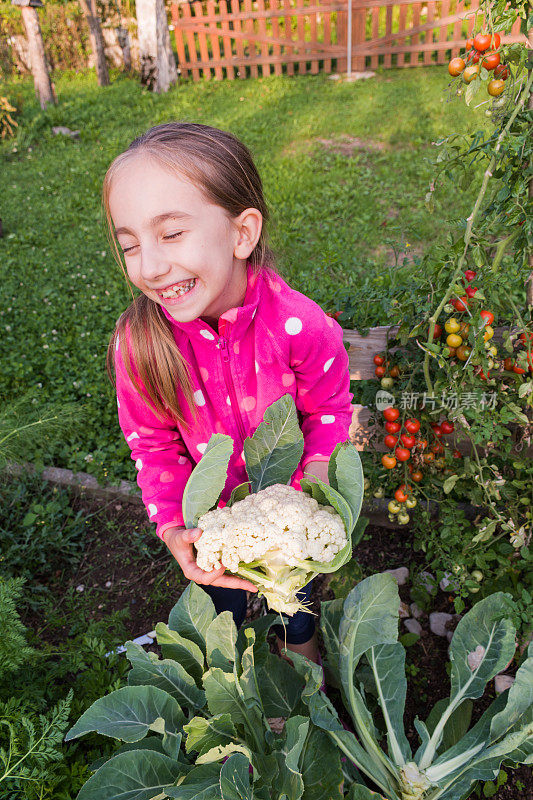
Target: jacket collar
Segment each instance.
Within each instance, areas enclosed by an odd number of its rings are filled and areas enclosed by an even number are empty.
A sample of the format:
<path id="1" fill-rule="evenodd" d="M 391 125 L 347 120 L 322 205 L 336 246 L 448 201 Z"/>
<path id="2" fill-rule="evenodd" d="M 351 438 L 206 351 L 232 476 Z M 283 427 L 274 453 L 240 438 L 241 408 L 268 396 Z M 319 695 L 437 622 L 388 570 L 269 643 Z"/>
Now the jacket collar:
<path id="1" fill-rule="evenodd" d="M 219 319 L 219 335 L 227 337 L 234 334 L 239 335 L 250 325 L 256 313 L 267 271 L 263 269 L 258 273 L 254 273 L 253 267 L 247 262 L 247 287 L 243 304 L 244 305 L 227 310 Z M 161 306 L 162 311 L 173 327 L 182 331 L 190 338 L 201 337 L 200 330 L 208 330 L 217 336 L 217 332 L 212 330 L 209 325 L 200 318 L 184 323 L 175 320 L 165 308 Z"/>

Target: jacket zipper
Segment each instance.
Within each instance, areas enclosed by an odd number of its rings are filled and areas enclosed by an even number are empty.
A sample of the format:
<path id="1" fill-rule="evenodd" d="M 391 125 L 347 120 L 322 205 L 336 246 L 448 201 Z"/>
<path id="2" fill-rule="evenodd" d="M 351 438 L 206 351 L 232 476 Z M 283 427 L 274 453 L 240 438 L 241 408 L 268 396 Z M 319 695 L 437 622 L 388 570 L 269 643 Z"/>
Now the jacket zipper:
<path id="1" fill-rule="evenodd" d="M 243 422 L 240 413 L 230 370 L 228 345 L 227 341 L 224 337 L 220 336 L 217 342 L 217 348 L 222 352 L 222 362 L 224 378 L 230 399 L 232 409 L 242 441 L 246 438 Z"/>

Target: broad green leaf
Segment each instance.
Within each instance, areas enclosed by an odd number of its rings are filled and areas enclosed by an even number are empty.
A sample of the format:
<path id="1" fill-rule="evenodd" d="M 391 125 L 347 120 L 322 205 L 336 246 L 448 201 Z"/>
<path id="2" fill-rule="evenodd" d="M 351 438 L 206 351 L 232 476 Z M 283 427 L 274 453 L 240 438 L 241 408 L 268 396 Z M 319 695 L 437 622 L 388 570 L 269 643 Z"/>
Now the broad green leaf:
<path id="1" fill-rule="evenodd" d="M 471 700 L 467 699 L 462 704 L 457 707 L 449 718 L 444 729 L 441 745 L 438 749 L 439 753 L 444 752 L 454 746 L 467 733 L 470 723 L 472 714 L 473 704 Z M 443 698 L 434 705 L 426 721 L 426 726 L 430 736 L 433 732 L 437 724 L 449 702 L 449 698 Z"/>
<path id="2" fill-rule="evenodd" d="M 237 629 L 231 611 L 224 611 L 218 615 L 211 623 L 206 633 L 206 647 L 207 661 L 210 667 L 218 667 L 232 673 L 236 655 Z"/>
<path id="3" fill-rule="evenodd" d="M 221 765 L 214 763 L 197 766 L 189 772 L 181 783 L 177 786 L 170 787 L 165 789 L 167 796 L 181 800 L 221 800 L 220 785 L 220 779 Z"/>
<path id="4" fill-rule="evenodd" d="M 299 759 L 306 741 L 310 720 L 301 716 L 296 716 L 287 720 L 284 730 L 285 739 L 281 747 L 281 752 L 276 752 L 280 774 L 275 788 L 280 797 L 284 795 L 290 800 L 301 800 L 304 788 L 304 784 L 299 764 Z"/>
<path id="5" fill-rule="evenodd" d="M 300 482 L 302 490 L 310 494 L 321 504 L 333 507 L 341 517 L 343 521 L 348 539 L 347 545 L 335 556 L 335 561 L 339 561 L 339 557 L 343 554 L 342 564 L 347 560 L 345 551 L 349 550 L 350 558 L 352 552 L 351 537 L 354 521 L 350 507 L 346 500 L 337 492 L 331 487 L 317 478 L 312 481 L 303 477 Z M 323 572 L 334 571 L 334 569 L 323 570 Z M 331 567 L 332 562 L 326 566 Z M 319 491 L 321 494 L 319 499 Z"/>
<path id="6" fill-rule="evenodd" d="M 364 493 L 364 479 L 363 470 L 359 454 L 354 445 L 350 441 L 343 444 L 336 457 L 336 480 L 337 484 L 336 488 L 339 493 L 347 502 L 352 512 L 353 524 L 358 520 L 361 510 Z"/>
<path id="7" fill-rule="evenodd" d="M 292 713 L 298 704 L 303 685 L 303 681 L 296 671 L 291 667 L 287 661 L 269 653 L 265 662 L 256 668 L 257 681 L 260 687 L 261 697 L 265 715 L 269 717 L 281 717 L 288 718 Z"/>
<path id="8" fill-rule="evenodd" d="M 234 675 L 225 672 L 219 668 L 211 668 L 204 676 L 203 681 L 210 713 L 214 716 L 226 713 L 230 715 L 234 724 L 245 724 L 246 720 L 245 712 L 237 687 Z"/>
<path id="9" fill-rule="evenodd" d="M 340 688 L 340 676 L 339 657 L 340 653 L 339 634 L 340 621 L 343 613 L 343 598 L 338 598 L 334 600 L 321 602 L 321 611 L 320 626 L 327 654 L 327 660 L 326 667 L 334 681 L 333 685 Z"/>
<path id="10" fill-rule="evenodd" d="M 411 750 L 404 731 L 403 719 L 407 686 L 405 675 L 405 651 L 402 645 L 397 642 L 371 648 L 366 655 L 373 673 L 378 695 L 378 699 L 386 725 L 389 752 L 398 766 L 402 766 L 412 758 Z"/>
<path id="11" fill-rule="evenodd" d="M 153 686 L 128 686 L 117 690 L 97 700 L 85 711 L 77 722 L 67 733 L 64 740 L 68 741 L 93 731 L 128 742 L 137 741 L 145 737 L 159 719 L 163 720 L 165 729 L 172 733 L 179 733 L 185 721 L 185 717 L 177 701 L 166 692 Z"/>
<path id="12" fill-rule="evenodd" d="M 358 545 L 361 540 L 370 521 L 369 517 L 359 516 L 355 524 L 351 539 L 352 539 L 352 548 L 354 548 Z"/>
<path id="13" fill-rule="evenodd" d="M 104 764 L 83 786 L 77 796 L 77 800 L 149 800 L 167 791 L 184 772 L 186 766 L 163 754 L 150 750 L 134 750 L 116 755 Z"/>
<path id="14" fill-rule="evenodd" d="M 186 752 L 195 751 L 201 756 L 214 747 L 227 744 L 231 742 L 237 737 L 237 733 L 233 724 L 230 714 L 225 713 L 206 718 L 200 717 L 195 717 L 186 724 L 183 729 L 187 736 L 186 741 Z"/>
<path id="15" fill-rule="evenodd" d="M 241 500 L 242 500 L 250 494 L 250 486 L 249 482 L 245 482 L 235 487 L 232 491 L 229 499 L 226 506 L 230 507 Z"/>
<path id="16" fill-rule="evenodd" d="M 164 753 L 161 736 L 157 735 L 146 736 L 144 739 L 134 742 L 129 742 L 122 745 L 113 752 L 112 757 L 124 752 L 141 749 L 146 750 L 153 750 L 160 753 Z M 89 765 L 89 769 L 91 772 L 95 772 L 104 764 L 109 760 L 109 757 L 103 757 L 94 761 Z"/>
<path id="17" fill-rule="evenodd" d="M 172 630 L 176 631 L 182 636 L 195 642 L 200 648 L 204 656 L 206 652 L 206 635 L 208 627 L 215 618 L 216 614 L 213 602 L 207 593 L 197 584 L 191 581 L 169 614 L 168 627 Z"/>
<path id="18" fill-rule="evenodd" d="M 197 685 L 193 677 L 187 673 L 180 663 L 171 659 L 159 660 L 156 653 L 150 652 L 145 652 L 141 646 L 131 642 L 126 642 L 126 649 L 127 658 L 133 666 L 128 675 L 128 682 L 130 686 L 139 686 L 150 685 L 166 692 L 183 706 L 192 711 L 196 711 L 205 705 L 205 694 Z"/>
<path id="19" fill-rule="evenodd" d="M 246 630 L 249 628 L 254 631 L 255 639 L 255 645 L 256 649 L 266 642 L 266 638 L 271 627 L 277 622 L 279 622 L 279 616 L 270 612 L 250 622 L 245 623 L 238 632 L 237 643 L 237 651 L 241 654 L 248 645 Z"/>
<path id="20" fill-rule="evenodd" d="M 191 473 L 183 491 L 182 508 L 183 517 L 187 528 L 193 528 L 197 526 L 198 518 L 215 506 L 225 485 L 229 461 L 233 451 L 234 443 L 230 436 L 223 434 L 212 434 L 201 459 Z"/>
<path id="21" fill-rule="evenodd" d="M 253 800 L 254 793 L 249 772 L 249 760 L 243 753 L 235 753 L 229 757 L 222 767 L 220 773 L 220 786 L 221 800 Z"/>
<path id="22" fill-rule="evenodd" d="M 328 482 L 331 487 L 338 491 L 336 468 L 338 454 L 343 445 L 342 443 L 338 443 L 330 457 L 328 464 Z"/>
<path id="23" fill-rule="evenodd" d="M 312 727 L 305 744 L 300 760 L 300 768 L 304 785 L 303 800 L 342 800 L 343 796 L 341 789 L 343 782 L 343 775 L 340 760 L 341 753 L 328 735 L 322 730 Z"/>
<path id="24" fill-rule="evenodd" d="M 155 630 L 158 644 L 161 648 L 162 654 L 164 659 L 172 659 L 180 663 L 187 672 L 193 676 L 197 683 L 201 682 L 204 669 L 204 657 L 198 645 L 194 642 L 182 636 L 176 631 L 171 629 L 164 623 L 161 622 L 156 625 Z"/>
<path id="25" fill-rule="evenodd" d="M 507 697 L 507 704 L 504 710 L 495 716 L 491 724 L 491 740 L 494 741 L 504 735 L 514 727 L 528 711 L 531 712 L 533 704 L 533 643 L 530 643 L 528 651 L 528 657 L 517 671 L 514 684 L 510 687 Z"/>
<path id="26" fill-rule="evenodd" d="M 287 484 L 298 466 L 303 453 L 304 444 L 303 435 L 299 427 L 297 413 L 293 398 L 287 394 L 268 407 L 260 424 L 251 438 L 246 438 L 244 442 L 244 454 L 247 474 L 250 480 L 252 492 L 257 492 L 264 488 L 278 483 Z"/>
<path id="27" fill-rule="evenodd" d="M 350 792 L 346 796 L 345 800 L 384 800 L 383 795 L 377 793 L 372 791 L 366 787 L 361 784 L 353 784 L 350 788 Z"/>
<path id="28" fill-rule="evenodd" d="M 236 742 L 231 742 L 224 745 L 218 745 L 210 749 L 196 759 L 196 763 L 198 765 L 207 763 L 220 762 L 226 759 L 233 753 L 243 753 L 251 764 L 252 759 L 252 755 L 249 748 Z"/>
<path id="29" fill-rule="evenodd" d="M 450 697 L 477 698 L 483 693 L 486 683 L 507 666 L 515 651 L 515 630 L 509 617 L 512 610 L 509 603 L 509 595 L 499 592 L 479 601 L 460 621 L 454 633 L 450 647 L 450 660 L 452 664 Z M 475 655 L 477 649 L 480 657 L 476 660 Z"/>

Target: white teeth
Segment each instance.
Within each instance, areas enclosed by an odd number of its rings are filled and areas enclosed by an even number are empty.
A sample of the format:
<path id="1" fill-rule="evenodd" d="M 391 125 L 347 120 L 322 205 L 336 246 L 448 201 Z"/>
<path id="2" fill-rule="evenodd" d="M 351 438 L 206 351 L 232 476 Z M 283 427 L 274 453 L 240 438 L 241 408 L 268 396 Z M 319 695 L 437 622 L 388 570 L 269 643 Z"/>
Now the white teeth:
<path id="1" fill-rule="evenodd" d="M 174 298 L 181 296 L 189 291 L 194 287 L 196 279 L 192 279 L 187 282 L 176 284 L 163 291 L 159 292 L 159 294 L 163 299 L 167 299 Z"/>

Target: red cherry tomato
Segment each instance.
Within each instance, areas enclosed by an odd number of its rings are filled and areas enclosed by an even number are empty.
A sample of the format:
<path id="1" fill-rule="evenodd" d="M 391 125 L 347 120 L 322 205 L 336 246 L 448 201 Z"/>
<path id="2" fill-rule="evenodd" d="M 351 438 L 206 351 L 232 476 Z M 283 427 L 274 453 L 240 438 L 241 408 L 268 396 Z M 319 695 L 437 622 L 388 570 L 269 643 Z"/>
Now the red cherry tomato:
<path id="1" fill-rule="evenodd" d="M 482 66 L 486 69 L 490 71 L 496 68 L 500 63 L 500 57 L 499 53 L 495 52 L 490 52 L 485 55 L 482 62 Z"/>
<path id="2" fill-rule="evenodd" d="M 474 39 L 472 38 L 470 38 L 466 40 L 466 49 L 469 50 L 473 47 L 474 43 Z"/>
<path id="3" fill-rule="evenodd" d="M 395 449 L 395 455 L 398 461 L 403 462 L 408 461 L 411 455 L 410 452 L 407 448 L 399 447 Z"/>
<path id="4" fill-rule="evenodd" d="M 392 434 L 397 433 L 401 430 L 401 424 L 397 422 L 393 421 L 391 422 L 386 422 L 385 424 L 385 428 L 387 432 Z"/>
<path id="5" fill-rule="evenodd" d="M 399 488 L 395 491 L 395 492 L 394 496 L 397 502 L 401 503 L 405 503 L 408 498 L 407 494 Z"/>
<path id="6" fill-rule="evenodd" d="M 422 481 L 423 477 L 423 473 L 419 470 L 413 470 L 411 474 L 411 478 L 414 482 L 418 483 Z"/>
<path id="7" fill-rule="evenodd" d="M 522 332 L 519 337 L 522 342 L 522 343 L 527 344 L 528 337 L 531 342 L 533 342 L 533 332 L 527 332 L 526 336 L 526 332 Z"/>
<path id="8" fill-rule="evenodd" d="M 431 426 L 436 437 L 437 436 L 438 437 L 442 435 L 442 430 L 439 424 L 437 423 L 431 423 Z"/>
<path id="9" fill-rule="evenodd" d="M 467 297 L 471 299 L 475 295 L 478 290 L 478 287 L 468 286 L 465 290 Z"/>
<path id="10" fill-rule="evenodd" d="M 389 435 L 385 436 L 384 441 L 385 446 L 391 449 L 395 448 L 398 443 L 398 437 L 391 434 L 387 434 Z"/>
<path id="11" fill-rule="evenodd" d="M 490 46 L 496 50 L 500 47 L 501 39 L 500 34 L 498 33 L 494 33 L 491 37 L 491 42 Z"/>
<path id="12" fill-rule="evenodd" d="M 398 419 L 400 413 L 398 409 L 391 406 L 387 408 L 383 411 L 383 415 L 388 422 L 392 422 Z"/>
<path id="13" fill-rule="evenodd" d="M 427 439 L 422 438 L 424 439 L 418 439 L 416 443 L 417 448 L 421 450 L 427 449 L 428 443 Z"/>
<path id="14" fill-rule="evenodd" d="M 526 370 L 515 364 L 514 366 L 513 364 L 512 370 L 517 374 L 524 374 Z"/>
<path id="15" fill-rule="evenodd" d="M 509 69 L 507 65 L 503 64 L 499 64 L 494 70 L 494 78 L 506 81 L 505 80 L 509 77 Z"/>
<path id="16" fill-rule="evenodd" d="M 476 276 L 478 272 L 469 269 L 465 271 L 465 277 L 469 282 L 473 280 Z"/>
<path id="17" fill-rule="evenodd" d="M 441 430 L 443 434 L 451 434 L 454 430 L 454 424 L 446 420 L 445 420 L 440 423 Z"/>
<path id="18" fill-rule="evenodd" d="M 433 453 L 429 452 L 424 454 L 422 458 L 423 458 L 424 463 L 428 464 L 432 462 L 433 461 L 435 457 Z"/>
<path id="19" fill-rule="evenodd" d="M 436 323 L 434 328 L 433 339 L 433 340 L 437 339 L 441 337 L 443 331 L 442 326 L 437 323 Z M 427 336 L 429 337 L 429 327 L 428 330 Z"/>
<path id="20" fill-rule="evenodd" d="M 491 325 L 494 321 L 494 315 L 491 311 L 487 310 L 481 310 L 480 313 L 485 325 Z"/>
<path id="21" fill-rule="evenodd" d="M 384 366 L 377 366 L 374 371 L 376 377 L 381 378 L 385 376 L 386 372 L 386 370 Z"/>
<path id="22" fill-rule="evenodd" d="M 462 458 L 462 453 L 458 450 L 457 449 L 453 451 L 453 457 L 457 459 L 460 458 Z"/>
<path id="23" fill-rule="evenodd" d="M 383 356 L 382 356 L 378 354 L 374 356 L 373 361 L 376 366 L 381 366 L 383 365 L 385 360 Z"/>
<path id="24" fill-rule="evenodd" d="M 392 378 L 398 378 L 400 375 L 400 371 L 398 366 L 394 364 L 391 368 L 389 373 Z"/>
<path id="25" fill-rule="evenodd" d="M 396 465 L 396 458 L 395 458 L 391 455 L 383 455 L 381 461 L 382 461 L 382 465 L 387 469 L 393 469 Z"/>
<path id="26" fill-rule="evenodd" d="M 511 371 L 513 370 L 514 362 L 512 358 L 508 357 L 504 359 L 504 369 L 507 371 Z"/>
<path id="27" fill-rule="evenodd" d="M 451 303 L 456 310 L 460 312 L 466 311 L 469 306 L 469 300 L 467 296 L 460 298 L 453 298 Z"/>
<path id="28" fill-rule="evenodd" d="M 414 418 L 410 418 L 405 421 L 405 428 L 408 433 L 412 434 L 417 433 L 420 429 L 420 421 Z"/>
<path id="29" fill-rule="evenodd" d="M 416 441 L 415 437 L 409 434 L 402 434 L 400 438 L 402 443 L 403 444 L 405 448 L 409 449 L 413 448 L 416 442 Z"/>
<path id="30" fill-rule="evenodd" d="M 474 38 L 473 45 L 475 49 L 479 52 L 483 52 L 489 48 L 491 44 L 491 39 L 492 37 L 488 34 L 477 34 Z"/>

